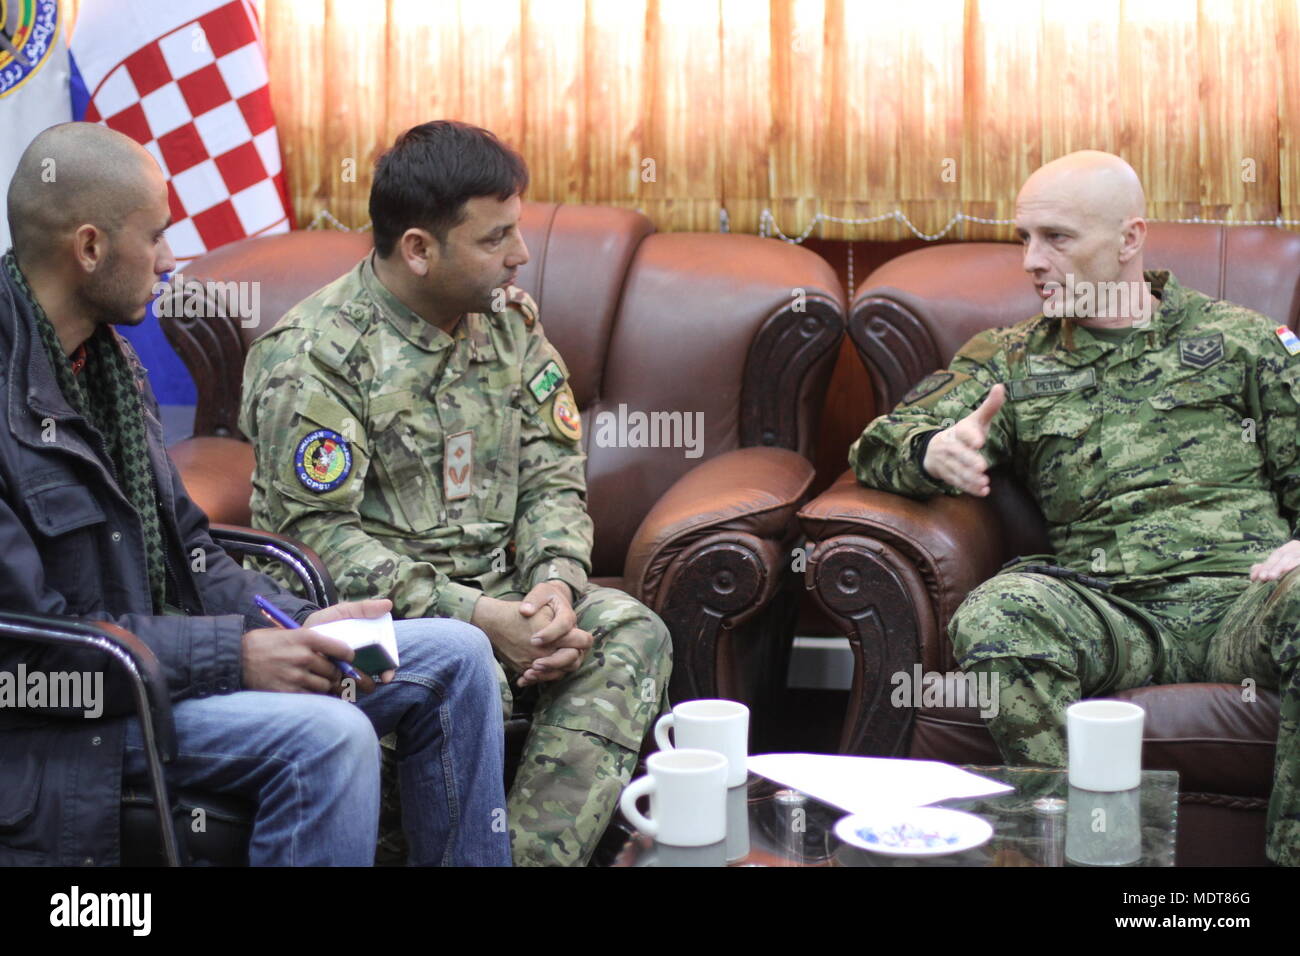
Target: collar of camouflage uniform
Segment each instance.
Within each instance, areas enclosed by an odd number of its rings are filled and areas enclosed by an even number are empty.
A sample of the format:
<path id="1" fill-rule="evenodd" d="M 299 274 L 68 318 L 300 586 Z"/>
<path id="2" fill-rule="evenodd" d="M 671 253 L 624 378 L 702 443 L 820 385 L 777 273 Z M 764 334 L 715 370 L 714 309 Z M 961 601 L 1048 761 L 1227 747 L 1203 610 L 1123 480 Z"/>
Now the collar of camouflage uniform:
<path id="1" fill-rule="evenodd" d="M 1148 348 L 1162 349 L 1185 317 L 1184 308 L 1188 294 L 1169 270 L 1145 270 L 1144 277 L 1150 284 L 1152 293 L 1158 297 L 1159 305 L 1152 317 L 1150 326 L 1145 333 Z M 1038 317 L 1039 330 L 1045 337 L 1044 345 L 1050 347 L 1054 358 L 1067 365 L 1081 366 L 1090 364 L 1105 351 L 1121 346 L 1090 337 L 1083 343 L 1075 342 L 1073 333 L 1078 326 L 1067 319 L 1049 319 L 1040 313 Z"/>
<path id="2" fill-rule="evenodd" d="M 490 361 L 496 359 L 496 352 L 492 342 L 486 317 L 478 313 L 468 314 L 457 327 L 454 335 L 450 335 L 421 317 L 402 302 L 379 279 L 373 267 L 373 252 L 360 263 L 362 286 L 377 303 L 395 329 L 414 345 L 427 351 L 436 352 L 447 348 L 464 337 L 470 338 L 474 361 Z"/>

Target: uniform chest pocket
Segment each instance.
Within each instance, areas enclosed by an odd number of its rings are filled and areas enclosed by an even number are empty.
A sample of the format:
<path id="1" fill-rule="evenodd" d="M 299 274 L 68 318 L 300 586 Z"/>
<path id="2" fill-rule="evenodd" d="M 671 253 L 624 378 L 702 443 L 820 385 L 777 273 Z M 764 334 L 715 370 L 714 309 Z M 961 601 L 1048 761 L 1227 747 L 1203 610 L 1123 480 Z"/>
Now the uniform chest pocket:
<path id="1" fill-rule="evenodd" d="M 1166 411 L 1186 406 L 1225 405 L 1240 409 L 1244 391 L 1245 373 L 1243 366 L 1236 362 L 1221 362 L 1208 369 L 1191 372 L 1178 380 L 1168 383 L 1147 398 L 1149 403 L 1155 409 Z"/>
<path id="2" fill-rule="evenodd" d="M 513 524 L 517 509 L 519 485 L 520 443 L 522 412 L 518 407 L 506 406 L 500 410 L 500 417 L 493 447 L 485 448 L 485 472 L 481 487 L 482 499 L 482 515 L 486 520 Z"/>
<path id="3" fill-rule="evenodd" d="M 1015 403 L 1014 408 L 1016 433 L 1022 441 L 1034 442 L 1047 436 L 1067 438 L 1081 438 L 1092 428 L 1098 413 L 1085 396 L 1066 396 L 1032 399 Z"/>
<path id="4" fill-rule="evenodd" d="M 420 435 L 412 425 L 411 418 L 421 398 L 411 392 L 380 395 L 372 401 L 367 431 L 374 482 L 368 488 L 360 510 L 364 517 L 388 524 L 399 531 L 424 532 L 440 525 L 441 488 L 430 466 L 430 458 L 441 459 L 441 450 L 431 448 L 429 439 Z"/>
<path id="5" fill-rule="evenodd" d="M 1022 400 L 1014 406 L 1016 436 L 1024 451 L 1015 456 L 1017 474 L 1034 495 L 1047 521 L 1055 523 L 1069 523 L 1081 515 L 1087 501 L 1099 492 L 1100 471 L 1097 467 L 1099 444 L 1094 426 L 1100 414 L 1088 394 L 1077 391 L 1062 395 Z"/>
<path id="6" fill-rule="evenodd" d="M 84 612 L 96 599 L 99 580 L 93 569 L 99 562 L 106 515 L 90 491 L 84 486 L 67 482 L 33 489 L 26 494 L 25 501 L 31 523 L 36 532 L 35 543 L 41 555 L 43 576 L 47 586 L 63 595 L 73 613 Z"/>
<path id="7" fill-rule="evenodd" d="M 1163 477 L 1179 480 L 1226 482 L 1236 480 L 1258 469 L 1261 446 L 1253 441 L 1243 441 L 1243 420 L 1246 415 L 1244 367 L 1240 363 L 1224 361 L 1206 370 L 1184 370 L 1187 374 L 1163 385 L 1147 399 L 1152 411 L 1137 441 L 1150 449 L 1160 449 Z"/>

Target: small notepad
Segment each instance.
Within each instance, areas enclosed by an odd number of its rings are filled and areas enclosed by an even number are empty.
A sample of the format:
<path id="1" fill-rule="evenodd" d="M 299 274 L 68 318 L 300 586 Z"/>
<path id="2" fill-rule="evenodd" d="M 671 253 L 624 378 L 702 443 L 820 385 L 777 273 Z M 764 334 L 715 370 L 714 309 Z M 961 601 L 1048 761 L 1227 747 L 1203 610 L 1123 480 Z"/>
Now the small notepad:
<path id="1" fill-rule="evenodd" d="M 394 627 L 391 613 L 386 613 L 382 617 L 370 619 L 349 619 L 313 626 L 312 630 L 324 635 L 342 640 L 355 650 L 376 644 L 383 648 L 395 665 L 400 663 L 398 653 Z M 358 660 L 357 665 L 369 673 L 369 668 L 364 661 Z"/>

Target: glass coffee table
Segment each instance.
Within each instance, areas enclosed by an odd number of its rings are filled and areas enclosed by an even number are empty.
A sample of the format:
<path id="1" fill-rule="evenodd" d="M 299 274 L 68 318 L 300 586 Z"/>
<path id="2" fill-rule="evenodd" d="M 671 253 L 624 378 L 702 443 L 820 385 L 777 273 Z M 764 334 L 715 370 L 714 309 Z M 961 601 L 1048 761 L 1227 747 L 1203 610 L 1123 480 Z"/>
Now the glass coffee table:
<path id="1" fill-rule="evenodd" d="M 1066 770 L 996 766 L 966 766 L 967 770 L 1015 787 L 1014 791 L 989 797 L 948 800 L 933 805 L 972 813 L 990 822 L 994 835 L 981 846 L 952 854 L 923 857 L 888 856 L 860 849 L 842 841 L 832 832 L 845 811 L 751 773 L 747 784 L 728 793 L 728 841 L 710 847 L 680 848 L 661 846 L 645 835 L 634 834 L 619 853 L 615 866 L 841 866 L 890 867 L 942 866 L 975 867 L 1027 867 L 1102 864 L 1138 857 L 1126 866 L 1173 866 L 1178 808 L 1178 773 L 1171 771 L 1143 771 L 1140 790 L 1126 794 L 1091 794 L 1069 788 Z"/>

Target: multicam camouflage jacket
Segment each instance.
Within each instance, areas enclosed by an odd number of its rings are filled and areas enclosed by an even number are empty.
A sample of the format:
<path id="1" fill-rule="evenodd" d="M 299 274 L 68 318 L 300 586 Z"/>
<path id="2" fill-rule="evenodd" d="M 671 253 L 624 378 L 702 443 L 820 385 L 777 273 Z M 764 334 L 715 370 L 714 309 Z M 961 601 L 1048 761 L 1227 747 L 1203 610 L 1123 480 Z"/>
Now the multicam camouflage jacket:
<path id="1" fill-rule="evenodd" d="M 1116 343 L 1075 324 L 1072 350 L 1062 342 L 1061 320 L 1038 316 L 1008 328 L 989 330 L 974 337 L 955 355 L 948 370 L 933 373 L 911 390 L 893 412 L 873 420 L 850 450 L 850 464 L 863 484 L 917 498 L 961 492 L 929 477 L 921 468 L 922 437 L 970 414 L 997 382 L 1007 384 L 1007 400 L 993 421 L 983 453 L 992 468 L 1006 463 L 1040 505 L 1058 561 L 1075 571 L 1139 580 L 1209 573 L 1243 573 L 1288 539 L 1300 506 L 1300 457 L 1297 453 L 1297 414 L 1300 396 L 1300 339 L 1257 313 L 1182 287 L 1168 271 L 1145 273 L 1161 303 L 1151 322 Z"/>
<path id="2" fill-rule="evenodd" d="M 564 363 L 543 333 L 532 298 L 511 287 L 503 312 L 466 315 L 450 335 L 422 319 L 381 284 L 368 257 L 345 275 L 300 303 L 251 347 L 246 366 L 240 425 L 257 450 L 252 507 L 255 526 L 294 537 L 321 553 L 343 598 L 391 597 L 396 617 L 451 616 L 469 621 L 481 588 L 511 578 L 521 592 L 546 579 L 563 580 L 580 593 L 590 570 L 592 526 L 586 511 L 581 424 Z"/>

